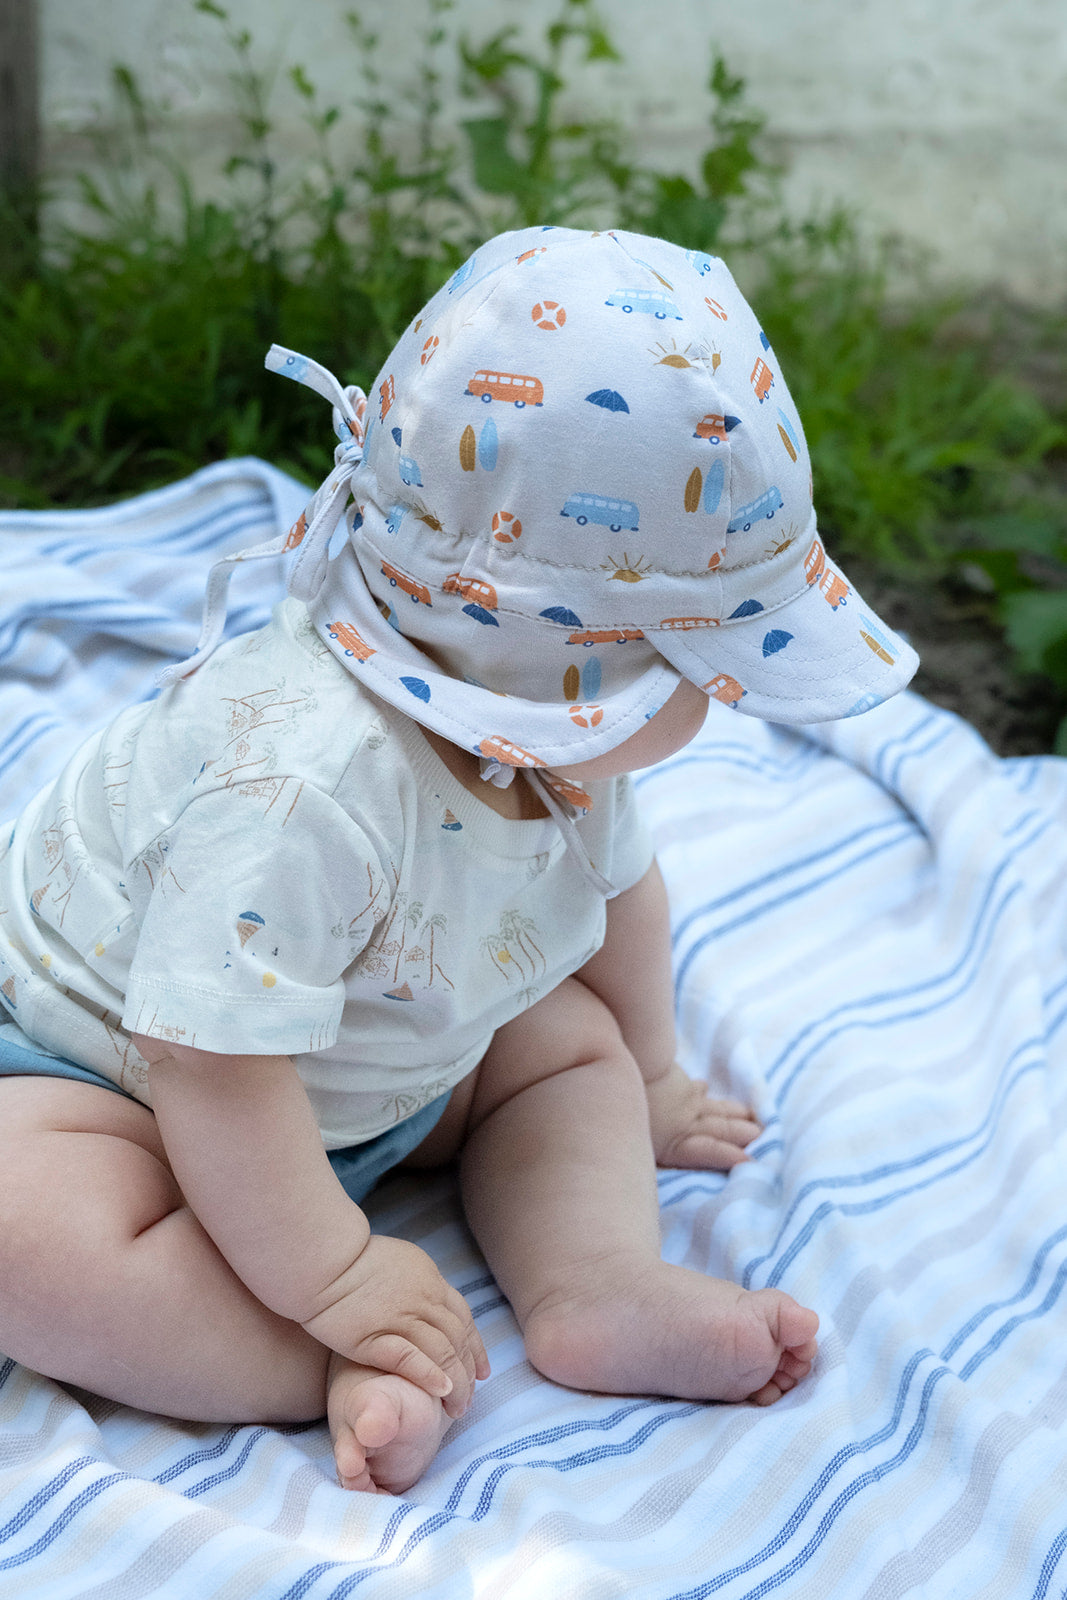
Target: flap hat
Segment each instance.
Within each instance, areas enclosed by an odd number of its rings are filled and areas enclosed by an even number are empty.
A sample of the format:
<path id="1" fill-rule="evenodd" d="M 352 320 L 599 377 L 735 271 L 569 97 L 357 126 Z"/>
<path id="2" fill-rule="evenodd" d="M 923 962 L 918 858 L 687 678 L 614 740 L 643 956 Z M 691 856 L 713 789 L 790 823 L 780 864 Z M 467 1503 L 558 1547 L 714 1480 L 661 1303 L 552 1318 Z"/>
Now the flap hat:
<path id="1" fill-rule="evenodd" d="M 683 676 L 741 713 L 791 724 L 856 715 L 903 688 L 918 665 L 914 651 L 879 620 L 828 556 L 818 535 L 804 434 L 772 348 L 721 259 L 629 232 L 534 228 L 500 235 L 475 252 L 408 327 L 377 377 L 367 403 L 311 361 L 275 347 L 267 362 L 334 399 L 338 464 L 287 541 L 303 545 L 290 580 L 328 646 L 370 690 L 444 736 L 505 768 L 566 766 L 614 749 L 660 708 Z M 350 488 L 346 539 L 328 562 L 325 552 Z"/>
<path id="2" fill-rule="evenodd" d="M 914 652 L 879 621 L 828 557 L 816 530 L 804 433 L 773 352 L 723 262 L 643 235 L 536 228 L 498 236 L 472 256 L 405 332 L 373 386 L 362 462 L 354 474 L 349 558 L 332 562 L 311 610 L 319 630 L 374 691 L 448 738 L 510 765 L 574 763 L 615 747 L 657 710 L 683 676 L 741 712 L 788 723 L 855 715 L 903 687 L 918 665 Z"/>

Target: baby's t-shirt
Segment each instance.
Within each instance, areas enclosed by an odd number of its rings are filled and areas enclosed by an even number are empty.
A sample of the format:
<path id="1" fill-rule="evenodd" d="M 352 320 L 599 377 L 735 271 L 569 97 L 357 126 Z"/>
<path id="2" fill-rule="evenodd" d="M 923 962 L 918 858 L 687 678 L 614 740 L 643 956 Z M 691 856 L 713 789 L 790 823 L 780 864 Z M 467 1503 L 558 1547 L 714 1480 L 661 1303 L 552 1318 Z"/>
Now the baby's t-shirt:
<path id="1" fill-rule="evenodd" d="M 130 1039 L 135 1032 L 222 1053 L 290 1055 L 306 1087 L 328 1150 L 372 1138 L 452 1087 L 478 1063 L 496 1029 L 558 985 L 600 948 L 605 928 L 605 899 L 577 869 L 556 821 L 505 819 L 464 788 L 439 759 L 416 723 L 369 694 L 320 641 L 299 601 L 287 600 L 266 627 L 223 646 L 197 673 L 150 704 L 130 708 L 92 739 L 0 838 L 0 992 L 15 1021 L 44 1048 L 94 1069 L 148 1105 L 147 1067 Z M 619 891 L 639 881 L 653 857 L 628 777 L 587 786 L 594 806 L 576 825 L 590 859 Z"/>

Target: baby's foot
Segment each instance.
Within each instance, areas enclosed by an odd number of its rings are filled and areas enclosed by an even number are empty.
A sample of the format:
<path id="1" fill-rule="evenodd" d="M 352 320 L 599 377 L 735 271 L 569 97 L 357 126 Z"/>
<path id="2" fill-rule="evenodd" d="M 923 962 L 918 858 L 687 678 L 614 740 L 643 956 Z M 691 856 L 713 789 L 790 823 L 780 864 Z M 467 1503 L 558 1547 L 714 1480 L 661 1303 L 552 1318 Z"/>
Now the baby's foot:
<path id="1" fill-rule="evenodd" d="M 402 1377 L 355 1365 L 334 1353 L 329 1366 L 327 1410 L 339 1482 L 343 1488 L 371 1492 L 399 1494 L 413 1486 L 436 1455 L 441 1440 L 450 1423 L 441 1402 Z"/>
<path id="2" fill-rule="evenodd" d="M 528 1357 L 546 1376 L 571 1387 L 614 1393 L 660 1394 L 677 1398 L 734 1401 L 746 1399 L 769 1406 L 809 1373 L 815 1354 L 818 1317 L 783 1292 L 767 1289 L 749 1292 L 733 1284 L 664 1262 L 601 1264 L 586 1270 L 580 1287 L 545 1298 L 528 1315 L 524 1329 Z"/>

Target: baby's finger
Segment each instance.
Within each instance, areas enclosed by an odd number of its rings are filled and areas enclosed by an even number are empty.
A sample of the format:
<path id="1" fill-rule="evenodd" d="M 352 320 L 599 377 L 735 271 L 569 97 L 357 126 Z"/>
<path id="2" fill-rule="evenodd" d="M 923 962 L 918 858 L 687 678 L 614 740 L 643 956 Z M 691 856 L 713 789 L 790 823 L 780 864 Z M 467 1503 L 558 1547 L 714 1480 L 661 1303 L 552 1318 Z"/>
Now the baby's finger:
<path id="1" fill-rule="evenodd" d="M 713 1097 L 705 1091 L 706 1095 L 706 1108 L 716 1114 L 725 1118 L 752 1121 L 756 1120 L 751 1106 L 732 1099 L 723 1099 Z"/>
<path id="2" fill-rule="evenodd" d="M 742 1147 L 752 1142 L 762 1131 L 761 1125 L 750 1117 L 725 1117 L 705 1107 L 697 1121 L 693 1130 L 716 1137 L 727 1143 L 731 1143 Z"/>
<path id="3" fill-rule="evenodd" d="M 659 1164 L 701 1170 L 727 1171 L 740 1164 L 749 1162 L 753 1159 L 742 1146 L 701 1131 L 693 1131 L 676 1140 Z"/>
<path id="4" fill-rule="evenodd" d="M 475 1323 L 468 1303 L 459 1292 L 449 1285 L 450 1298 L 449 1307 L 460 1320 L 464 1328 L 463 1347 L 468 1352 L 473 1363 L 472 1371 L 475 1378 L 484 1379 L 488 1377 L 490 1370 L 488 1358 L 483 1341 Z"/>
<path id="5" fill-rule="evenodd" d="M 447 1403 L 456 1388 L 453 1379 L 439 1362 L 402 1335 L 390 1333 L 381 1333 L 369 1336 L 358 1343 L 352 1351 L 341 1351 L 357 1362 L 400 1375 L 435 1398 Z"/>
<path id="6" fill-rule="evenodd" d="M 463 1313 L 461 1317 L 442 1306 L 433 1313 L 433 1324 L 447 1339 L 449 1348 L 438 1356 L 439 1364 L 453 1381 L 453 1390 L 444 1402 L 446 1413 L 454 1418 L 463 1414 L 471 1401 L 479 1368 L 486 1365 L 483 1348 L 468 1307 L 461 1297 L 457 1297 Z"/>
<path id="7" fill-rule="evenodd" d="M 473 1396 L 475 1381 L 475 1365 L 472 1353 L 468 1352 L 465 1342 L 458 1342 L 442 1364 L 445 1370 L 453 1380 L 453 1390 L 443 1401 L 445 1412 L 453 1420 L 465 1413 Z"/>

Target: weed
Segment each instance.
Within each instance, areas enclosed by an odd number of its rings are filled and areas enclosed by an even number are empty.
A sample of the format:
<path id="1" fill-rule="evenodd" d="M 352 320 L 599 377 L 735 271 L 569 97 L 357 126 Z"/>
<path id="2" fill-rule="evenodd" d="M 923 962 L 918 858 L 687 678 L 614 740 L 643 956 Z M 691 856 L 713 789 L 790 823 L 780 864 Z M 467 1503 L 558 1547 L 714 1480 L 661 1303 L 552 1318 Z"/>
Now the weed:
<path id="1" fill-rule="evenodd" d="M 316 482 L 329 461 L 316 399 L 270 380 L 261 359 L 272 340 L 309 351 L 364 388 L 415 311 L 488 232 L 533 223 L 628 227 L 729 256 L 760 313 L 798 404 L 811 448 L 820 516 L 837 549 L 888 565 L 917 564 L 936 581 L 961 561 L 996 589 L 1008 637 L 1025 665 L 1051 673 L 1067 692 L 1067 541 L 1059 469 L 1065 438 L 1061 364 L 1043 365 L 1044 397 L 1014 374 L 995 333 L 959 337 L 962 304 L 930 292 L 917 265 L 891 250 L 862 250 L 848 216 L 789 223 L 745 84 L 714 54 L 707 69 L 707 146 L 684 174 L 644 166 L 619 121 L 573 111 L 598 100 L 591 81 L 619 68 L 619 53 L 593 0 L 566 0 L 533 44 L 506 26 L 477 41 L 455 36 L 452 0 L 427 0 L 410 86 L 395 81 L 366 3 L 347 17 L 357 97 L 347 106 L 325 103 L 306 67 L 293 65 L 286 81 L 301 110 L 309 159 L 282 162 L 271 95 L 251 38 L 216 0 L 193 0 L 228 52 L 236 135 L 213 200 L 200 195 L 172 153 L 165 121 L 125 66 L 114 68 L 117 127 L 94 169 L 78 186 L 86 221 L 61 224 L 46 206 L 43 239 L 19 235 L 19 217 L 0 218 L 6 244 L 0 267 L 0 501 L 29 506 L 97 503 L 171 479 L 224 455 L 255 453 Z M 469 109 L 454 131 L 443 123 L 441 85 L 454 65 Z"/>

